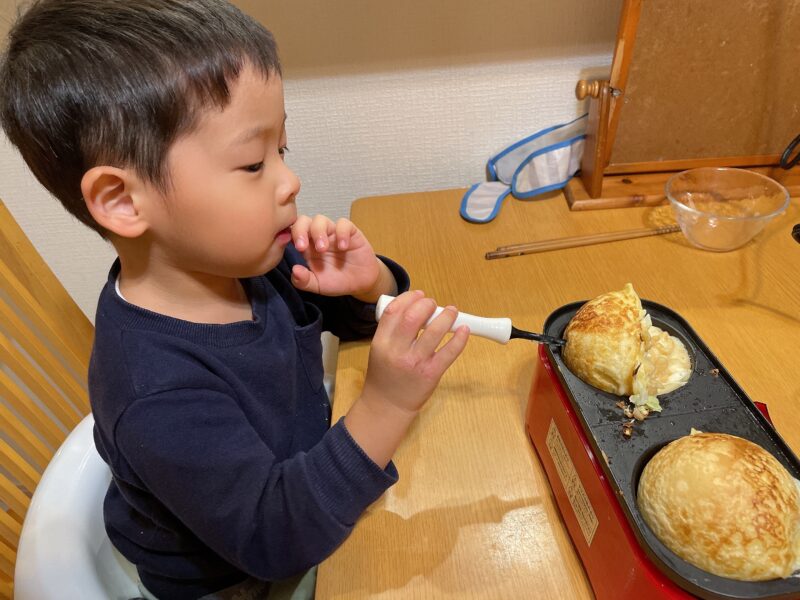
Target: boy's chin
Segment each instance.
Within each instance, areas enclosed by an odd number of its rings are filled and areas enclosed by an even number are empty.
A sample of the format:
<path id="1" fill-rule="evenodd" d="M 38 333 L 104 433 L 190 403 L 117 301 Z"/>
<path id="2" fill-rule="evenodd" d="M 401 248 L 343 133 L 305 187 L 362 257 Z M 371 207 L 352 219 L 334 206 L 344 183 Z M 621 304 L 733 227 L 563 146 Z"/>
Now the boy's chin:
<path id="1" fill-rule="evenodd" d="M 239 278 L 254 277 L 262 275 L 274 269 L 280 262 L 283 258 L 283 252 L 274 257 L 272 252 L 261 261 L 254 261 L 254 264 L 243 269 L 244 274 L 240 275 Z"/>
<path id="2" fill-rule="evenodd" d="M 259 256 L 250 257 L 246 260 L 235 261 L 234 257 L 225 257 L 228 259 L 213 266 L 207 264 L 207 273 L 222 277 L 227 277 L 233 279 L 244 279 L 263 275 L 275 268 L 280 263 L 284 256 L 283 249 L 272 247 L 265 253 Z"/>

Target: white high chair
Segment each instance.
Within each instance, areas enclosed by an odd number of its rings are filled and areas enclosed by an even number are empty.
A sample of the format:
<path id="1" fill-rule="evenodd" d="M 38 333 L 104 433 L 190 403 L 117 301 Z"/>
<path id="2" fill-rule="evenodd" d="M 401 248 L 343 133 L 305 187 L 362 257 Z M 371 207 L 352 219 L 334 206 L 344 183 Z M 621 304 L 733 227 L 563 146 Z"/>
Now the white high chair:
<path id="1" fill-rule="evenodd" d="M 35 491 L 23 527 L 18 551 L 15 578 L 15 599 L 20 600 L 126 600 L 140 596 L 137 584 L 138 578 L 135 568 L 113 548 L 105 532 L 102 513 L 103 501 L 111 476 L 108 466 L 102 461 L 95 448 L 92 432 L 94 421 L 89 413 L 69 435 L 49 464 Z"/>

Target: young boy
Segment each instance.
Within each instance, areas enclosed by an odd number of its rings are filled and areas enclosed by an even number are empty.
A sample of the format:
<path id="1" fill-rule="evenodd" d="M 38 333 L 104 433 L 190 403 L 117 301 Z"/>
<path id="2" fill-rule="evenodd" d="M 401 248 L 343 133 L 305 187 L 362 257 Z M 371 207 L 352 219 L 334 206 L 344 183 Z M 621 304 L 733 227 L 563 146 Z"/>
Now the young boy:
<path id="1" fill-rule="evenodd" d="M 89 376 L 97 449 L 114 474 L 104 505 L 105 526 L 115 547 L 136 565 L 147 595 L 168 599 L 232 597 L 237 590 L 260 598 L 272 582 L 303 571 L 330 555 L 349 533 L 360 513 L 398 479 L 390 458 L 444 372 L 464 348 L 469 333 L 463 327 L 441 345 L 457 313 L 451 306 L 420 333 L 436 306 L 420 292 L 403 292 L 389 307 L 376 330 L 373 304 L 381 294 L 396 294 L 408 288 L 407 274 L 392 261 L 376 257 L 366 237 L 348 220 L 297 216 L 295 202 L 301 183 L 282 160 L 287 145 L 281 72 L 273 39 L 265 29 L 223 0 L 43 0 L 34 3 L 13 27 L 1 66 L 0 112 L 3 127 L 41 183 L 77 218 L 109 240 L 119 254 L 98 302 L 95 343 Z M 329 401 L 323 389 L 320 334 L 324 327 L 346 340 L 375 333 L 363 392 L 345 417 L 331 426 Z"/>

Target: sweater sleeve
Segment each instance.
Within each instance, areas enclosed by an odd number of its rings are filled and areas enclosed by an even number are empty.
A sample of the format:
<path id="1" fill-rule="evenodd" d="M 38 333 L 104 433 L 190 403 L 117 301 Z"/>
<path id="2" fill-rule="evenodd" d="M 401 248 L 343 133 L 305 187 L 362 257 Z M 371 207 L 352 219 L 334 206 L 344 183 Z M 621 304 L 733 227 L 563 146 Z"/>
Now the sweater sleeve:
<path id="1" fill-rule="evenodd" d="M 372 336 L 377 326 L 375 318 L 376 304 L 359 301 L 351 296 L 340 296 L 336 297 L 324 296 L 307 292 L 299 292 L 303 299 L 315 305 L 321 310 L 323 317 L 323 328 L 337 336 L 343 341 L 348 341 Z M 397 285 L 397 295 L 409 290 L 410 280 L 406 271 L 398 264 L 389 258 L 377 256 L 391 271 Z M 285 263 L 288 269 L 286 278 L 290 278 L 291 267 L 295 264 L 307 265 L 302 256 L 291 244 L 287 249 L 285 255 Z"/>
<path id="2" fill-rule="evenodd" d="M 368 458 L 339 420 L 310 451 L 280 462 L 249 424 L 235 400 L 221 393 L 196 389 L 180 389 L 149 396 L 132 404 L 118 421 L 115 436 L 124 459 L 149 490 L 204 543 L 230 563 L 254 577 L 272 581 L 290 576 L 321 562 L 347 537 L 359 515 L 397 480 L 397 472 L 391 462 L 385 471 Z"/>

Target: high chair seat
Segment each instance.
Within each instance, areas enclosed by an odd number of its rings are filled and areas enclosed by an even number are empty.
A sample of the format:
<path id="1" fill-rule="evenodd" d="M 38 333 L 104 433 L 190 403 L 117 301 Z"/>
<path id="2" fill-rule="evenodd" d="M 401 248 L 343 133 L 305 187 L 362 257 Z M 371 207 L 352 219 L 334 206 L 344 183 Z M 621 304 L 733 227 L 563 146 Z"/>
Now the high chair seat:
<path id="1" fill-rule="evenodd" d="M 92 432 L 94 422 L 91 413 L 70 433 L 47 467 L 35 491 L 22 528 L 15 571 L 15 600 L 122 600 L 139 596 L 136 569 L 113 548 L 104 530 L 102 505 L 111 477 L 110 469 L 101 459 L 95 447 Z"/>

